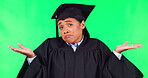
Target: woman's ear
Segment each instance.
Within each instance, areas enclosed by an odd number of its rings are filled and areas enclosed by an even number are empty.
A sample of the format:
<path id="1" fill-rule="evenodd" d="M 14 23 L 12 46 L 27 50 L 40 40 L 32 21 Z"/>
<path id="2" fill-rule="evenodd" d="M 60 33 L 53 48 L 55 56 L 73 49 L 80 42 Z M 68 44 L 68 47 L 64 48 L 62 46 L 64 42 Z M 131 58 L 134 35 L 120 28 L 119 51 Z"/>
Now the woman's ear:
<path id="1" fill-rule="evenodd" d="M 84 19 L 81 23 L 81 26 L 83 30 L 85 27 L 85 22 Z"/>

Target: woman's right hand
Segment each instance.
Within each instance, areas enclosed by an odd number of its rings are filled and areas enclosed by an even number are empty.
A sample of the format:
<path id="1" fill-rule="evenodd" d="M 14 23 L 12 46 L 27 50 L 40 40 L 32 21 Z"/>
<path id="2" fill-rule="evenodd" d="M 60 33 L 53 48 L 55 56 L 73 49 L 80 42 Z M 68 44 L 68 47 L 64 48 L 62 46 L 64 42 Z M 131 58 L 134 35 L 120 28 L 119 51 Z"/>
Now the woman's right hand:
<path id="1" fill-rule="evenodd" d="M 28 56 L 26 57 L 32 58 L 36 56 L 34 52 L 30 49 L 23 46 L 22 44 L 18 43 L 18 46 L 22 47 L 20 48 L 22 49 L 11 47 L 13 46 L 7 46 L 14 51 L 22 54 Z"/>

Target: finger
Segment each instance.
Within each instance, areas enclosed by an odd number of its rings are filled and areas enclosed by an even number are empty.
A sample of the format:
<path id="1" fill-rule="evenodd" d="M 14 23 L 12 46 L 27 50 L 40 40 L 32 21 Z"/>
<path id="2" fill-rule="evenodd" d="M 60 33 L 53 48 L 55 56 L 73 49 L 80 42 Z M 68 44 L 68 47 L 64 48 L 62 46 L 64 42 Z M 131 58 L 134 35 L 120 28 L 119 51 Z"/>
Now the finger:
<path id="1" fill-rule="evenodd" d="M 8 46 L 8 48 L 12 49 L 14 51 L 18 52 L 22 52 L 22 50 L 17 48 L 11 47 L 13 46 Z"/>
<path id="2" fill-rule="evenodd" d="M 144 46 L 140 44 L 136 44 L 132 46 L 134 47 L 132 48 L 136 48 Z"/>
<path id="3" fill-rule="evenodd" d="M 129 49 L 133 49 L 144 46 L 140 44 L 136 44 L 134 45 L 127 45 L 126 48 Z"/>
<path id="4" fill-rule="evenodd" d="M 13 51 L 21 53 L 25 53 L 24 52 L 22 49 L 14 48 Z"/>
<path id="5" fill-rule="evenodd" d="M 13 50 L 14 48 L 15 47 L 9 46 L 7 47 Z"/>
<path id="6" fill-rule="evenodd" d="M 122 45 L 127 45 L 128 43 L 128 41 L 127 41 Z"/>
<path id="7" fill-rule="evenodd" d="M 135 45 L 138 47 L 142 47 L 144 45 L 138 44 Z"/>
<path id="8" fill-rule="evenodd" d="M 20 48 L 25 48 L 22 44 L 18 43 L 18 46 L 22 47 Z"/>

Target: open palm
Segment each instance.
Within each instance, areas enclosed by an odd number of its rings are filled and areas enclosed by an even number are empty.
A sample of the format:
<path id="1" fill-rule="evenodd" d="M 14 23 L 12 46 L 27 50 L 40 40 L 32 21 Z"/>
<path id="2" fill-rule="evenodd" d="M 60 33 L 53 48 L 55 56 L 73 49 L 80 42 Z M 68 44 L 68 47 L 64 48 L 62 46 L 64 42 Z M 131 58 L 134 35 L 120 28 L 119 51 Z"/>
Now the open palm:
<path id="1" fill-rule="evenodd" d="M 128 42 L 126 42 L 122 45 L 118 45 L 115 50 L 117 53 L 120 53 L 129 49 L 133 49 L 144 46 L 140 44 L 128 45 L 127 46 Z"/>
<path id="2" fill-rule="evenodd" d="M 23 54 L 30 58 L 35 57 L 35 56 L 34 52 L 30 49 L 23 46 L 22 44 L 18 43 L 18 46 L 22 47 L 20 48 L 15 48 L 11 46 L 9 46 L 9 48 L 16 52 Z"/>

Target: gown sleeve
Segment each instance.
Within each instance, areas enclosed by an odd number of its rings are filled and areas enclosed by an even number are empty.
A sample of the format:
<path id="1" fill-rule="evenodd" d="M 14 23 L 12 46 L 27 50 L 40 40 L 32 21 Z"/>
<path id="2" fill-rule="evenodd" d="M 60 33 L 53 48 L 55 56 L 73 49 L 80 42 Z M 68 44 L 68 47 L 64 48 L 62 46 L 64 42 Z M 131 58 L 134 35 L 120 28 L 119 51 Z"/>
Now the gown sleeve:
<path id="1" fill-rule="evenodd" d="M 121 60 L 118 59 L 109 49 L 103 42 L 101 42 L 99 48 L 100 46 L 100 50 L 102 54 L 102 62 L 104 65 L 102 67 L 102 78 L 143 78 L 143 75 L 139 69 L 133 64 L 123 55 L 121 58 Z"/>
<path id="2" fill-rule="evenodd" d="M 45 40 L 35 51 L 34 49 L 34 53 L 38 56 L 31 62 L 30 66 L 28 63 L 26 58 L 25 61 L 17 77 L 18 78 L 46 78 L 47 76 L 47 53 L 50 49 L 49 45 L 48 47 L 49 41 L 49 39 Z"/>

